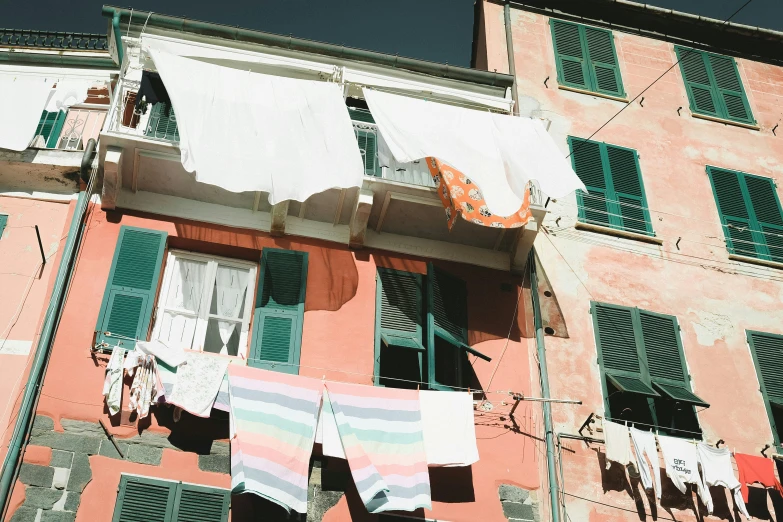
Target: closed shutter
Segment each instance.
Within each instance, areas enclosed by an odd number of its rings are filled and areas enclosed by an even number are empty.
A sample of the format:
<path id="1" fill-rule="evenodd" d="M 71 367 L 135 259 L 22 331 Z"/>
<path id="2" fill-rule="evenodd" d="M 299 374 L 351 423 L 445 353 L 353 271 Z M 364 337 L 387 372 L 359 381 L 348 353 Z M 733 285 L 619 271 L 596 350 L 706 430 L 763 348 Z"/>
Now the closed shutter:
<path id="1" fill-rule="evenodd" d="M 60 134 L 66 118 L 66 113 L 62 111 L 55 111 L 49 112 L 44 110 L 41 116 L 35 132 L 35 137 L 42 136 L 47 148 L 55 148 Z"/>
<path id="2" fill-rule="evenodd" d="M 709 167 L 708 170 L 720 214 L 729 253 L 754 257 L 756 256 L 756 249 L 751 227 L 750 217 L 741 185 L 741 180 L 737 173 Z"/>
<path id="3" fill-rule="evenodd" d="M 115 506 L 112 522 L 174 522 L 172 516 L 177 486 L 176 482 L 126 475 L 122 474 L 120 483 L 118 496 Z"/>
<path id="4" fill-rule="evenodd" d="M 748 102 L 744 92 L 735 60 L 730 57 L 708 54 L 708 58 L 717 90 L 719 101 L 722 107 L 724 117 L 731 120 L 749 123 L 754 123 Z"/>
<path id="5" fill-rule="evenodd" d="M 758 224 L 757 229 L 759 238 L 766 248 L 766 252 L 762 250 L 762 256 L 776 262 L 783 262 L 783 215 L 777 195 L 773 179 L 748 175 L 744 175 L 744 179 L 755 220 Z"/>
<path id="6" fill-rule="evenodd" d="M 262 253 L 261 266 L 254 316 L 253 338 L 251 348 L 250 366 L 275 370 L 286 373 L 298 374 L 307 276 L 307 252 L 272 249 L 264 249 Z"/>
<path id="7" fill-rule="evenodd" d="M 623 229 L 648 234 L 653 233 L 645 200 L 641 175 L 636 151 L 629 149 L 605 144 L 606 153 L 611 175 L 611 181 L 613 190 L 618 207 L 620 225 Z"/>
<path id="8" fill-rule="evenodd" d="M 378 161 L 377 146 L 377 136 L 375 131 L 363 129 L 355 129 L 356 136 L 364 167 L 364 171 L 365 175 L 380 177 L 381 173 Z"/>
<path id="9" fill-rule="evenodd" d="M 378 268 L 378 278 L 377 287 L 379 304 L 380 338 L 385 345 L 424 351 L 422 335 L 422 276 L 418 274 L 382 268 Z"/>
<path id="10" fill-rule="evenodd" d="M 640 355 L 634 327 L 633 309 L 598 303 L 593 302 L 592 310 L 598 350 L 603 369 L 607 377 L 619 391 L 637 393 L 643 395 L 656 397 L 660 394 L 652 388 L 648 372 L 641 363 L 644 359 Z"/>
<path id="11" fill-rule="evenodd" d="M 587 193 L 578 190 L 579 215 L 588 223 L 609 226 L 613 225 L 610 216 L 610 205 L 607 195 L 607 185 L 602 158 L 600 143 L 570 137 L 569 141 L 571 152 L 572 164 L 575 172 L 586 186 Z"/>
<path id="12" fill-rule="evenodd" d="M 623 87 L 620 70 L 614 46 L 612 31 L 584 26 L 584 32 L 590 63 L 590 71 L 592 75 L 593 91 L 620 97 L 625 95 Z"/>
<path id="13" fill-rule="evenodd" d="M 174 109 L 168 104 L 164 102 L 159 102 L 152 106 L 147 126 L 145 130 L 145 136 L 174 141 L 179 141 L 178 129 Z"/>
<path id="14" fill-rule="evenodd" d="M 558 77 L 558 82 L 564 85 L 581 89 L 590 90 L 591 86 L 588 77 L 588 69 L 586 57 L 586 51 L 583 44 L 583 28 L 579 25 L 552 19 L 551 24 Z"/>
<path id="15" fill-rule="evenodd" d="M 676 51 L 692 111 L 697 113 L 720 117 L 716 94 L 708 73 L 706 58 L 702 52 L 691 49 L 677 47 Z"/>
<path id="16" fill-rule="evenodd" d="M 707 403 L 691 392 L 683 352 L 679 335 L 679 327 L 675 317 L 639 310 L 639 318 L 645 355 L 648 365 L 654 388 L 660 391 L 666 396 L 675 401 L 699 406 L 708 407 Z"/>
<path id="17" fill-rule="evenodd" d="M 2 239 L 3 234 L 7 224 L 8 216 L 9 215 L 4 214 L 0 214 L 0 239 Z"/>
<path id="18" fill-rule="evenodd" d="M 119 346 L 130 349 L 136 345 L 134 339 L 146 340 L 156 294 L 167 234 L 160 231 L 124 226 L 120 230 L 96 328 L 98 334 L 96 340 L 99 344 L 104 342 L 108 347 Z"/>
<path id="19" fill-rule="evenodd" d="M 783 336 L 759 332 L 749 332 L 747 334 L 757 372 L 761 392 L 765 400 L 776 443 L 780 445 L 783 438 Z"/>
<path id="20" fill-rule="evenodd" d="M 172 522 L 225 522 L 228 518 L 230 495 L 229 490 L 182 483 L 178 485 L 173 513 Z"/>

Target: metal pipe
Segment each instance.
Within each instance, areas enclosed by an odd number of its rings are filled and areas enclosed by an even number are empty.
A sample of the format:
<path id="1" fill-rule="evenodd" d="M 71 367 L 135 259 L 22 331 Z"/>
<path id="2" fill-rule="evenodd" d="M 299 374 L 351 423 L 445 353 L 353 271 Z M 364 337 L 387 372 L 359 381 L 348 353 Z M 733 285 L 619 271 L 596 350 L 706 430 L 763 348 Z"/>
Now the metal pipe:
<path id="1" fill-rule="evenodd" d="M 96 141 L 94 138 L 90 138 L 87 142 L 84 151 L 83 156 L 80 167 L 80 174 L 81 180 L 85 183 L 89 182 L 90 169 L 94 156 L 96 145 Z"/>
<path id="2" fill-rule="evenodd" d="M 513 43 L 510 16 L 510 2 L 506 0 L 504 7 L 504 18 L 505 32 L 507 51 L 509 74 L 512 76 L 513 80 L 511 87 L 511 93 L 514 104 L 514 108 L 512 112 L 515 115 L 519 115 L 519 103 L 517 89 L 517 80 L 515 68 L 515 64 Z"/>
<path id="3" fill-rule="evenodd" d="M 549 399 L 550 395 L 543 327 L 538 292 L 538 280 L 536 270 L 536 257 L 534 246 L 528 259 L 528 264 L 530 272 L 531 292 L 538 360 L 542 398 Z M 558 486 L 556 474 L 554 450 L 554 437 L 550 402 L 546 401 L 542 403 L 544 420 L 546 453 L 552 517 L 552 522 L 560 522 L 558 494 Z"/>
<path id="4" fill-rule="evenodd" d="M 41 257 L 42 261 L 42 266 L 46 264 L 46 258 L 42 244 L 42 242 L 38 225 L 36 224 L 34 227 L 35 229 Z"/>
<path id="5" fill-rule="evenodd" d="M 122 68 L 124 55 L 123 51 L 121 35 L 120 22 L 120 11 L 115 11 L 112 18 L 112 31 L 114 35 L 115 39 L 115 44 L 117 51 L 118 60 L 120 68 Z"/>

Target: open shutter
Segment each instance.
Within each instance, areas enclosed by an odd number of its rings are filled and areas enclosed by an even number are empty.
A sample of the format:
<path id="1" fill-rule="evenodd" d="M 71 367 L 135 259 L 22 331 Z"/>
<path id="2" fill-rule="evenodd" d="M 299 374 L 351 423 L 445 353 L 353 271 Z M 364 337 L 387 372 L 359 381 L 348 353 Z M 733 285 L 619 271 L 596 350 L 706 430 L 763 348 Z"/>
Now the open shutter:
<path id="1" fill-rule="evenodd" d="M 298 374 L 307 276 L 307 253 L 303 252 L 275 249 L 264 249 L 262 253 L 260 276 L 253 319 L 254 323 L 249 365 L 256 367 L 275 370 L 286 373 Z"/>
<path id="2" fill-rule="evenodd" d="M 583 26 L 571 23 L 552 19 L 551 24 L 559 83 L 572 87 L 587 90 L 591 89 L 588 78 L 588 69 L 585 48 L 583 44 Z"/>
<path id="3" fill-rule="evenodd" d="M 375 124 L 374 118 L 369 110 L 360 108 L 348 107 L 349 116 L 352 121 Z"/>
<path id="4" fill-rule="evenodd" d="M 422 335 L 422 275 L 383 268 L 378 268 L 378 279 L 380 335 L 381 340 L 385 345 L 424 351 Z"/>
<path id="5" fill-rule="evenodd" d="M 759 232 L 759 238 L 766 247 L 766 252 L 762 251 L 762 255 L 773 261 L 783 262 L 783 215 L 773 179 L 747 175 L 743 175 L 752 209 L 757 226 L 753 228 Z M 757 251 L 761 245 L 757 245 Z"/>
<path id="6" fill-rule="evenodd" d="M 611 180 L 617 203 L 621 227 L 626 230 L 647 234 L 653 234 L 649 216 L 644 195 L 642 179 L 636 151 L 631 149 L 609 145 L 605 145 L 608 162 L 611 174 Z"/>
<path id="7" fill-rule="evenodd" d="M 691 391 L 679 333 L 679 327 L 675 317 L 639 310 L 639 317 L 640 324 L 646 358 L 652 380 L 653 387 L 662 392 L 666 396 L 674 401 L 705 407 L 710 406 Z"/>
<path id="8" fill-rule="evenodd" d="M 365 175 L 380 177 L 380 172 L 377 150 L 377 137 L 375 132 L 371 130 L 361 129 L 355 129 L 356 136 L 364 167 L 364 171 Z"/>
<path id="9" fill-rule="evenodd" d="M 625 95 L 623 87 L 620 70 L 614 46 L 612 32 L 602 29 L 584 26 L 584 31 L 590 64 L 590 69 L 594 91 L 620 97 Z"/>
<path id="10" fill-rule="evenodd" d="M 707 54 L 719 100 L 722 116 L 727 119 L 751 124 L 756 123 L 753 119 L 748 101 L 743 88 L 735 60 L 730 57 L 712 54 Z"/>
<path id="11" fill-rule="evenodd" d="M 58 111 L 55 118 L 47 140 L 47 148 L 57 148 L 58 141 L 67 116 L 67 113 L 64 111 Z"/>
<path id="12" fill-rule="evenodd" d="M 724 229 L 724 234 L 729 252 L 735 254 L 756 257 L 757 253 L 751 221 L 747 203 L 741 187 L 741 181 L 737 173 L 715 168 L 707 167 Z"/>
<path id="13" fill-rule="evenodd" d="M 7 225 L 8 215 L 4 214 L 0 214 L 0 238 L 1 240 L 6 226 Z"/>
<path id="14" fill-rule="evenodd" d="M 759 332 L 748 331 L 747 336 L 756 368 L 761 392 L 767 403 L 766 405 L 773 432 L 775 436 L 775 441 L 779 446 L 783 437 L 783 336 Z"/>
<path id="15" fill-rule="evenodd" d="M 603 369 L 607 377 L 619 391 L 635 393 L 656 397 L 661 395 L 651 387 L 649 375 L 640 365 L 640 357 L 634 328 L 633 309 L 592 302 L 592 310 L 598 350 Z"/>
<path id="16" fill-rule="evenodd" d="M 681 47 L 676 47 L 676 51 L 679 61 L 692 112 L 721 118 L 716 92 L 711 82 L 705 53 L 692 49 Z"/>
<path id="17" fill-rule="evenodd" d="M 121 226 L 96 328 L 97 334 L 96 343 L 105 343 L 108 347 L 119 346 L 129 349 L 135 346 L 135 339 L 146 339 L 154 304 L 167 236 L 166 232 L 125 226 Z"/>
<path id="18" fill-rule="evenodd" d="M 173 522 L 172 513 L 174 505 L 177 483 L 175 482 L 122 474 L 120 483 L 118 497 L 116 503 L 112 522 Z"/>
<path id="19" fill-rule="evenodd" d="M 221 489 L 191 484 L 180 483 L 177 488 L 172 518 L 172 522 L 226 522 L 228 518 L 230 499 L 230 491 L 226 489 Z"/>
<path id="20" fill-rule="evenodd" d="M 47 148 L 56 148 L 57 140 L 60 134 L 66 118 L 66 113 L 62 111 L 55 111 L 49 112 L 44 110 L 41 116 L 34 137 L 42 136 Z"/>
<path id="21" fill-rule="evenodd" d="M 611 217 L 612 212 L 610 203 L 608 199 L 608 187 L 602 157 L 600 143 L 569 137 L 569 143 L 571 150 L 572 165 L 575 172 L 586 186 L 588 192 L 578 191 L 579 216 L 588 223 L 609 226 L 613 224 Z"/>

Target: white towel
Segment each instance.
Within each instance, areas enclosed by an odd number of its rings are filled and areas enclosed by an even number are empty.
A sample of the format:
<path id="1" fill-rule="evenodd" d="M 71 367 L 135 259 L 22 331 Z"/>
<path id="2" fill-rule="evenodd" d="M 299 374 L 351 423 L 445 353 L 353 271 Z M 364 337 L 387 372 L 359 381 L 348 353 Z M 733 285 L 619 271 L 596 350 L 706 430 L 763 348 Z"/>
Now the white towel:
<path id="1" fill-rule="evenodd" d="M 196 416 L 206 418 L 210 417 L 211 411 L 225 374 L 229 362 L 227 358 L 195 352 L 190 352 L 186 354 L 187 362 L 177 368 L 176 379 L 171 395 L 166 397 L 166 402 L 175 405 Z"/>
<path id="2" fill-rule="evenodd" d="M 468 466 L 478 461 L 479 457 L 476 440 L 472 395 L 466 392 L 428 391 L 419 391 L 424 442 L 427 461 L 428 466 Z"/>
<path id="3" fill-rule="evenodd" d="M 139 341 L 135 344 L 140 350 L 146 354 L 151 355 L 162 361 L 167 365 L 171 367 L 175 367 L 179 366 L 185 362 L 186 358 L 184 350 L 180 347 L 170 346 L 159 340 L 153 340 L 148 342 Z"/>
<path id="4" fill-rule="evenodd" d="M 705 504 L 710 514 L 713 512 L 713 504 L 711 496 L 708 489 L 709 486 L 722 486 L 732 491 L 735 503 L 738 509 L 745 517 L 750 518 L 744 501 L 741 494 L 741 485 L 734 473 L 731 461 L 730 451 L 726 448 L 715 448 L 704 443 L 699 443 L 697 447 L 698 457 L 705 486 L 705 496 L 709 499 Z"/>
<path id="5" fill-rule="evenodd" d="M 630 431 L 633 447 L 642 484 L 645 489 L 650 489 L 654 486 L 652 478 L 654 477 L 655 490 L 660 499 L 661 486 L 660 469 L 658 456 L 656 446 L 655 436 L 652 432 L 642 431 L 632 427 L 631 426 Z M 645 458 L 645 454 L 649 460 L 649 465 Z"/>
<path id="6" fill-rule="evenodd" d="M 682 493 L 686 493 L 686 483 L 696 484 L 698 494 L 705 506 L 711 503 L 711 499 L 704 485 L 698 470 L 699 461 L 695 443 L 691 440 L 677 438 L 659 435 L 658 439 L 664 460 L 667 475 Z M 658 494 L 660 499 L 660 491 Z"/>
<path id="7" fill-rule="evenodd" d="M 625 466 L 633 462 L 633 456 L 631 450 L 629 435 L 629 431 L 627 426 L 609 421 L 604 421 L 605 450 L 606 454 L 606 469 L 610 468 L 612 462 L 616 462 L 621 465 Z"/>
<path id="8" fill-rule="evenodd" d="M 18 151 L 23 151 L 28 147 L 35 134 L 41 115 L 56 79 L 56 75 L 49 78 L 42 76 L 36 76 L 3 72 L 0 76 L 0 115 L 0 149 L 8 149 Z"/>

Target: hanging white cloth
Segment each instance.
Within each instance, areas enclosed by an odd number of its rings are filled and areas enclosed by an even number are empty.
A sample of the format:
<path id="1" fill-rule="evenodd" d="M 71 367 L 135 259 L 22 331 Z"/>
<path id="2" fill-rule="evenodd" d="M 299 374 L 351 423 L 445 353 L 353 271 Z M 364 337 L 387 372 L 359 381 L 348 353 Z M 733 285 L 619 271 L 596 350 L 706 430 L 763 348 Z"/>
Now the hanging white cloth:
<path id="1" fill-rule="evenodd" d="M 163 311 L 160 315 L 160 327 L 157 333 L 157 338 L 173 349 L 191 348 L 198 322 L 207 263 L 175 256 L 172 275 L 170 281 Z"/>
<path id="2" fill-rule="evenodd" d="M 708 513 L 712 514 L 714 505 L 708 487 L 713 486 L 723 486 L 732 492 L 737 509 L 747 518 L 751 518 L 741 494 L 741 485 L 734 473 L 730 452 L 727 448 L 715 448 L 702 442 L 697 445 L 698 456 L 705 488 L 706 505 Z"/>
<path id="3" fill-rule="evenodd" d="M 528 180 L 536 179 L 542 191 L 551 197 L 562 197 L 584 186 L 539 120 L 492 113 L 386 93 L 365 88 L 364 97 L 383 137 L 397 161 L 405 163 L 431 156 L 439 159 L 465 174 L 480 188 L 489 209 L 494 215 L 509 216 L 518 211 L 522 204 Z"/>
<path id="4" fill-rule="evenodd" d="M 51 91 L 46 105 L 45 110 L 50 112 L 63 111 L 67 110 L 70 106 L 82 103 L 87 99 L 89 89 L 94 82 L 93 80 L 75 79 L 66 79 L 58 81 L 55 89 Z"/>
<path id="5" fill-rule="evenodd" d="M 123 383 L 123 367 L 126 350 L 119 347 L 114 347 L 106 369 L 106 373 L 103 391 L 109 411 L 110 416 L 116 415 L 119 411 L 121 407 L 121 403 Z"/>
<path id="6" fill-rule="evenodd" d="M 189 172 L 194 172 L 197 181 L 218 186 L 233 192 L 254 191 L 268 192 L 270 205 L 287 200 L 305 201 L 309 196 L 333 188 L 361 187 L 364 171 L 362 160 L 340 86 L 334 83 L 296 79 L 244 71 L 171 54 L 156 48 L 153 41 L 148 50 L 171 98 L 176 113 L 179 132 L 182 166 Z"/>
<path id="7" fill-rule="evenodd" d="M 655 433 L 644 431 L 631 427 L 630 431 L 633 447 L 642 484 L 645 489 L 653 489 L 653 477 L 655 489 L 660 498 L 661 487 L 660 468 L 656 446 Z M 645 461 L 645 454 L 649 462 Z"/>
<path id="8" fill-rule="evenodd" d="M 706 507 L 712 502 L 708 489 L 704 484 L 698 470 L 699 462 L 696 446 L 694 441 L 659 435 L 658 439 L 665 465 L 667 475 L 682 493 L 686 493 L 686 484 L 691 483 L 697 485 L 697 493 Z"/>
<path id="9" fill-rule="evenodd" d="M 239 269 L 218 265 L 216 275 L 214 301 L 217 315 L 227 318 L 240 319 L 239 315 L 244 301 L 248 284 L 249 273 L 247 269 Z M 217 322 L 223 347 L 220 353 L 228 355 L 228 343 L 235 329 L 239 322 L 219 320 Z"/>
<path id="10" fill-rule="evenodd" d="M 478 461 L 479 457 L 476 440 L 473 402 L 471 393 L 423 390 L 419 394 L 425 451 L 428 465 L 449 467 L 468 466 Z"/>
<path id="11" fill-rule="evenodd" d="M 27 149 L 35 133 L 48 98 L 56 78 L 46 78 L 38 76 L 3 73 L 0 76 L 0 115 L 0 149 L 6 149 L 20 151 Z"/>
<path id="12" fill-rule="evenodd" d="M 136 342 L 136 348 L 140 350 L 146 354 L 155 356 L 160 361 L 171 367 L 176 367 L 186 362 L 185 351 L 179 347 L 173 346 L 169 346 L 159 340 L 153 340 L 148 342 L 140 341 Z"/>

